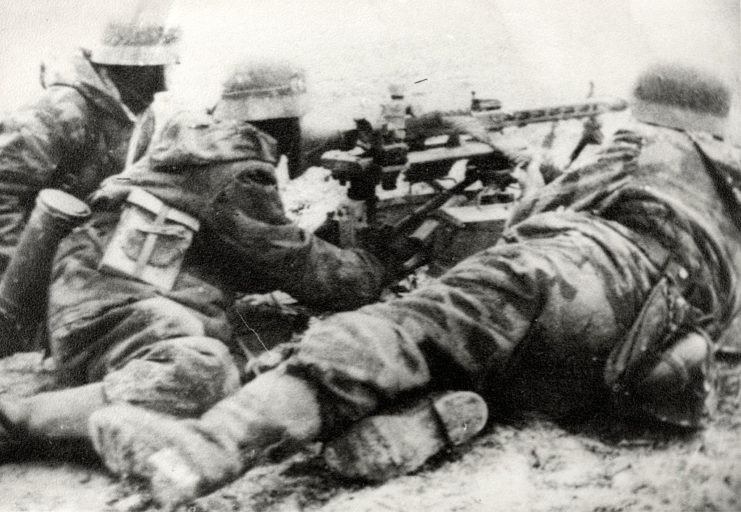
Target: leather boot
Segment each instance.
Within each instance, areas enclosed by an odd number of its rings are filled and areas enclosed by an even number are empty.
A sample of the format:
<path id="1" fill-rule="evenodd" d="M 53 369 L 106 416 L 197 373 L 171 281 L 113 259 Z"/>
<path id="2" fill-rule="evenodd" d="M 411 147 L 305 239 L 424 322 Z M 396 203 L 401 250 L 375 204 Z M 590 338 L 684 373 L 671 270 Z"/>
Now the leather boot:
<path id="1" fill-rule="evenodd" d="M 29 397 L 12 399 L 4 398 L 0 400 L 0 447 L 8 447 L 40 439 L 63 440 L 86 439 L 88 434 L 87 425 L 90 417 L 94 412 L 107 406 L 102 383 L 94 383 L 83 386 L 55 391 L 45 392 Z"/>
<path id="2" fill-rule="evenodd" d="M 172 507 L 191 500 L 234 479 L 247 469 L 259 456 L 274 445 L 289 442 L 297 443 L 312 440 L 318 435 L 320 427 L 319 407 L 313 391 L 304 381 L 275 371 L 260 375 L 233 395 L 218 403 L 198 420 L 180 420 L 129 405 L 114 405 L 92 415 L 89 427 L 95 449 L 112 472 L 122 477 L 133 476 L 149 479 L 154 498 L 164 506 Z"/>
<path id="3" fill-rule="evenodd" d="M 417 470 L 431 457 L 448 447 L 466 443 L 483 429 L 488 419 L 488 410 L 485 402 L 478 394 L 466 391 L 456 391 L 428 396 L 405 408 L 365 418 L 352 426 L 344 435 L 326 444 L 324 451 L 324 457 L 327 464 L 333 471 L 346 478 L 373 481 L 382 481 Z"/>

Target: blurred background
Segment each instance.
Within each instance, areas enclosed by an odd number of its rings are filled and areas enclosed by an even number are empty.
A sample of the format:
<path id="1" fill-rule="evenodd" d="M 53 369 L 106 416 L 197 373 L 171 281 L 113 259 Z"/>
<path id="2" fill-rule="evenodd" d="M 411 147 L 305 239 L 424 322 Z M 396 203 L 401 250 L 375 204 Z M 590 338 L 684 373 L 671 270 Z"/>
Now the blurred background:
<path id="1" fill-rule="evenodd" d="M 737 0 L 428 0 L 172 0 L 166 8 L 170 22 L 182 26 L 184 36 L 181 63 L 170 75 L 171 90 L 196 106 L 209 106 L 215 101 L 219 86 L 234 60 L 245 55 L 289 56 L 307 69 L 313 107 L 307 122 L 339 127 L 348 126 L 354 116 L 363 114 L 374 117 L 391 81 L 406 84 L 408 96 L 425 108 L 453 109 L 468 106 L 472 90 L 480 97 L 501 99 L 505 110 L 584 100 L 593 81 L 597 96 L 626 96 L 636 71 L 650 61 L 672 58 L 713 70 L 734 85 L 737 98 L 741 89 L 741 20 Z M 107 19 L 130 7 L 123 0 L 28 0 L 24 2 L 3 2 L 0 14 L 0 110 L 10 109 L 32 100 L 39 90 L 39 63 L 49 55 L 62 55 L 75 47 L 92 45 Z M 733 140 L 741 140 L 737 128 Z"/>

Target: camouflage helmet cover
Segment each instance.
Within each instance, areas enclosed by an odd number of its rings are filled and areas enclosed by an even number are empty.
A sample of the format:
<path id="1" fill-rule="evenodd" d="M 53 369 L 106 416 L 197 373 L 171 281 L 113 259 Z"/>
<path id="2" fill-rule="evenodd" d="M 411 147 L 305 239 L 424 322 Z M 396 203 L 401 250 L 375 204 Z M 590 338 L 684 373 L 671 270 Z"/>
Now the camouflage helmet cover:
<path id="1" fill-rule="evenodd" d="M 242 63 L 234 68 L 223 85 L 221 97 L 214 110 L 214 116 L 221 119 L 235 119 L 249 121 L 257 121 L 269 119 L 294 118 L 300 117 L 307 112 L 305 74 L 302 69 L 288 62 L 264 60 L 254 62 Z"/>
<path id="2" fill-rule="evenodd" d="M 111 22 L 104 29 L 100 44 L 92 49 L 90 58 L 93 63 L 109 65 L 144 66 L 153 66 L 173 64 L 179 62 L 178 47 L 181 33 L 178 28 L 168 28 L 159 23 Z"/>
<path id="3" fill-rule="evenodd" d="M 633 116 L 640 121 L 691 131 L 703 131 L 722 136 L 728 127 L 728 118 L 731 107 L 731 90 L 722 79 L 705 70 L 673 62 L 662 62 L 650 66 L 637 78 L 633 91 L 632 108 Z"/>

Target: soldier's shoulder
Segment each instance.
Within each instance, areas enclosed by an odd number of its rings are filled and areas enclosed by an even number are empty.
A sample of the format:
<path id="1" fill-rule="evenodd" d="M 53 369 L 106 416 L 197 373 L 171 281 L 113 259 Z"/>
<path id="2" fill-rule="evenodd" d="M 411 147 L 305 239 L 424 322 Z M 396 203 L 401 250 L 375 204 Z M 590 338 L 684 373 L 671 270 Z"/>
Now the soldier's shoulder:
<path id="1" fill-rule="evenodd" d="M 677 129 L 643 123 L 635 122 L 614 132 L 609 141 L 598 154 L 599 163 L 624 162 L 635 161 L 645 153 L 678 152 L 689 150 L 691 144 L 684 132 Z M 670 146 L 675 151 L 669 151 Z M 663 148 L 660 152 L 659 147 Z"/>
<path id="2" fill-rule="evenodd" d="M 741 172 L 741 148 L 718 136 L 713 135 L 706 132 L 694 132 L 687 132 L 693 142 L 713 161 L 717 164 L 721 164 L 735 169 Z"/>
<path id="3" fill-rule="evenodd" d="M 81 91 L 75 87 L 70 85 L 54 84 L 45 89 L 41 97 L 40 104 L 61 105 L 69 104 L 75 106 L 81 110 L 87 110 L 88 106 L 88 101 Z"/>
<path id="4" fill-rule="evenodd" d="M 38 129 L 46 129 L 54 131 L 62 130 L 69 137 L 71 133 L 87 125 L 90 117 L 90 110 L 84 98 L 71 87 L 55 87 L 46 88 L 39 97 L 34 101 L 9 112 L 5 114 L 2 123 L 3 131 L 22 130 L 31 126 L 35 128 L 28 133 L 39 135 Z"/>
<path id="5" fill-rule="evenodd" d="M 54 85 L 46 88 L 37 102 L 27 109 L 34 110 L 42 117 L 57 121 L 68 121 L 85 119 L 93 113 L 85 97 L 78 90 L 73 87 L 60 85 Z"/>

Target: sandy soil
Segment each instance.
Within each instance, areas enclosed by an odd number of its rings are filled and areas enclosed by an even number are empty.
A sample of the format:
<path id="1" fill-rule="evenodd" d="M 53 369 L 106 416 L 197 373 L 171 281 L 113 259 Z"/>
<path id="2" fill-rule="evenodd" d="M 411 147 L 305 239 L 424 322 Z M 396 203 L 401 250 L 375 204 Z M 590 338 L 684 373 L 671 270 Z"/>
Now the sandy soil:
<path id="1" fill-rule="evenodd" d="M 727 512 L 741 510 L 741 444 L 737 441 L 741 430 L 740 389 L 736 362 L 723 362 L 720 409 L 707 429 L 694 433 L 622 424 L 602 412 L 578 424 L 560 425 L 539 418 L 525 418 L 492 425 L 471 444 L 440 455 L 417 473 L 379 485 L 366 485 L 338 480 L 324 468 L 317 444 L 283 461 L 258 466 L 230 485 L 181 509 L 189 511 L 224 511 L 286 512 L 291 511 L 352 512 L 398 511 L 459 512 L 497 511 L 524 512 L 712 511 Z M 0 464 L 0 511 L 91 511 L 128 512 L 157 510 L 144 489 L 132 483 L 119 483 L 110 478 L 85 446 L 68 445 L 52 454 L 48 445 L 24 449 Z M 20 354 L 0 362 L 0 391 L 24 394 L 48 388 L 49 378 L 38 354 Z"/>

